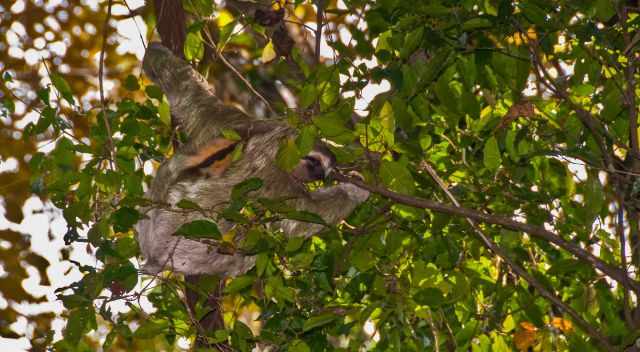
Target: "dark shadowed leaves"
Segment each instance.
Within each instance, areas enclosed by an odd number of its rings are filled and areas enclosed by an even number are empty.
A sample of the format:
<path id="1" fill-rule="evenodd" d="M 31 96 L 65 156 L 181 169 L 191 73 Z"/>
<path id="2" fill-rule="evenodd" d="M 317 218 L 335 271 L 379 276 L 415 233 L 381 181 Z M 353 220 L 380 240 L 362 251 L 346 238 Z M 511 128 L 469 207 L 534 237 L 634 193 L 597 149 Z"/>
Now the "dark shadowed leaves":
<path id="1" fill-rule="evenodd" d="M 208 220 L 196 220 L 184 224 L 180 226 L 176 232 L 176 235 L 183 236 L 189 238 L 206 238 L 219 239 L 221 238 L 221 234 L 217 225 L 215 222 Z"/>

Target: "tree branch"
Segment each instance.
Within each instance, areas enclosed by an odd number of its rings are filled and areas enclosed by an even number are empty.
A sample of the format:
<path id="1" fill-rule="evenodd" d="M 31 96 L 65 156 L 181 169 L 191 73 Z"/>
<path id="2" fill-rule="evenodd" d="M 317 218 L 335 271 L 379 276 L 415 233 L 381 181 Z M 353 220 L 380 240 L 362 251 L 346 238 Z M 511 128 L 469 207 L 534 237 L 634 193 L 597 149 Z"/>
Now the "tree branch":
<path id="1" fill-rule="evenodd" d="M 314 1 L 316 6 L 316 19 L 315 42 L 315 58 L 316 64 L 320 64 L 320 49 L 322 37 L 322 32 L 324 25 L 324 0 L 318 0 Z"/>
<path id="2" fill-rule="evenodd" d="M 488 214 L 480 211 L 462 207 L 457 207 L 426 199 L 405 195 L 377 186 L 369 185 L 355 178 L 335 173 L 334 178 L 339 181 L 351 183 L 359 187 L 399 203 L 418 208 L 427 209 L 441 213 L 465 217 L 475 221 L 501 226 L 508 229 L 519 232 L 523 232 L 546 241 L 552 243 L 574 255 L 576 257 L 588 263 L 608 276 L 623 285 L 640 293 L 640 283 L 627 277 L 622 269 L 613 266 L 603 261 L 576 244 L 568 241 L 556 234 L 541 227 L 517 221 L 505 216 Z"/>
<path id="3" fill-rule="evenodd" d="M 613 346 L 609 342 L 605 336 L 600 333 L 597 329 L 582 318 L 577 312 L 562 301 L 559 297 L 549 290 L 510 257 L 508 255 L 505 250 L 484 234 L 475 221 L 468 217 L 465 218 L 472 228 L 474 232 L 483 244 L 497 256 L 503 260 L 515 273 L 526 281 L 529 285 L 533 287 L 544 297 L 561 310 L 567 313 L 571 318 L 606 350 L 612 350 Z M 433 168 L 426 161 L 422 161 L 421 167 L 426 170 L 453 204 L 457 207 L 461 205 L 449 190 Z"/>

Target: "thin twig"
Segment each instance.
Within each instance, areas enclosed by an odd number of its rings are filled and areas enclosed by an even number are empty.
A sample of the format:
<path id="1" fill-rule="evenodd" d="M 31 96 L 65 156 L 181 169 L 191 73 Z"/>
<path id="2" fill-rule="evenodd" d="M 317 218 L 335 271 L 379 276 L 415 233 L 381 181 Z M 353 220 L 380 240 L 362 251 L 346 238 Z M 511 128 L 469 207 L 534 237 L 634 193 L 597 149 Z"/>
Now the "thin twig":
<path id="1" fill-rule="evenodd" d="M 143 5 L 135 9 L 131 9 L 125 0 L 124 3 L 127 8 L 129 12 L 128 14 L 119 15 L 113 16 L 114 19 L 119 20 L 124 20 L 133 18 L 138 16 L 142 16 L 143 15 L 145 10 L 146 10 L 146 5 Z"/>
<path id="2" fill-rule="evenodd" d="M 146 44 L 142 34 L 135 17 L 142 14 L 146 6 L 143 6 L 138 8 L 134 10 L 131 9 L 126 0 L 123 0 L 124 5 L 126 6 L 130 13 L 128 14 L 132 16 L 130 17 L 134 23 L 143 47 L 146 51 Z"/>
<path id="3" fill-rule="evenodd" d="M 640 150 L 638 138 L 638 113 L 636 103 L 636 82 L 635 78 L 636 68 L 636 60 L 634 52 L 625 50 L 625 55 L 627 60 L 624 72 L 626 86 L 626 90 L 624 96 L 624 102 L 629 111 L 629 137 L 631 150 L 630 151 L 630 156 L 633 160 L 632 165 L 632 171 L 637 171 L 638 159 L 640 156 Z M 625 46 L 628 47 L 633 47 L 631 35 L 627 28 L 628 10 L 623 5 L 618 13 L 619 20 L 622 30 Z"/>
<path id="4" fill-rule="evenodd" d="M 434 339 L 434 351 L 436 352 L 440 352 L 440 348 L 439 347 L 440 343 L 438 333 L 439 333 L 433 319 L 433 314 L 430 308 L 428 311 L 427 320 L 429 324 L 431 327 L 432 334 Z"/>
<path id="5" fill-rule="evenodd" d="M 217 47 L 210 33 L 206 27 L 204 30 L 204 32 L 207 38 L 208 39 L 203 42 L 207 45 L 215 52 L 218 57 L 223 63 L 226 66 L 240 79 L 255 96 L 263 102 L 268 110 L 276 116 L 277 113 L 270 104 L 253 86 L 225 57 L 222 52 L 218 52 Z"/>
<path id="6" fill-rule="evenodd" d="M 593 338 L 601 345 L 608 350 L 612 350 L 612 346 L 605 337 L 597 329 L 582 318 L 577 312 L 562 301 L 559 297 L 549 290 L 523 268 L 507 255 L 506 251 L 485 235 L 474 220 L 467 217 L 466 219 L 478 237 L 485 246 L 504 261 L 516 274 L 525 280 L 528 284 L 536 289 L 540 294 L 551 302 L 557 307 L 566 313 Z M 436 172 L 426 161 L 423 161 L 420 166 L 429 173 L 433 179 L 456 207 L 460 207 L 460 204 L 450 191 Z"/>
<path id="7" fill-rule="evenodd" d="M 106 128 L 109 151 L 109 158 L 112 169 L 114 168 L 115 154 L 113 138 L 110 124 L 107 117 L 107 112 L 104 93 L 103 75 L 104 73 L 104 59 L 107 43 L 107 33 L 109 25 L 109 21 L 111 17 L 112 3 L 113 0 L 109 0 L 107 6 L 107 14 L 104 22 L 102 35 L 103 39 L 99 61 L 99 89 L 102 112 L 102 118 Z"/>

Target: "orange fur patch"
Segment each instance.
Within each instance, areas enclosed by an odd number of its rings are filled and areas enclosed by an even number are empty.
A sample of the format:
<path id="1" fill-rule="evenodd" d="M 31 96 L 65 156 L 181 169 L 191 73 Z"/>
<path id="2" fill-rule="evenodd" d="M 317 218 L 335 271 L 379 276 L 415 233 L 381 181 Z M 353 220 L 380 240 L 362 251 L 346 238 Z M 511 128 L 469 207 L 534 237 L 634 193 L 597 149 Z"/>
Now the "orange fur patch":
<path id="1" fill-rule="evenodd" d="M 217 138 L 201 149 L 194 155 L 189 157 L 187 163 L 189 167 L 196 167 L 210 158 L 214 157 L 218 153 L 225 152 L 224 156 L 221 155 L 221 159 L 215 160 L 212 164 L 205 167 L 203 171 L 210 175 L 219 176 L 230 166 L 232 159 L 232 152 L 226 151 L 224 150 L 226 149 L 238 143 L 239 142 L 221 138 Z"/>

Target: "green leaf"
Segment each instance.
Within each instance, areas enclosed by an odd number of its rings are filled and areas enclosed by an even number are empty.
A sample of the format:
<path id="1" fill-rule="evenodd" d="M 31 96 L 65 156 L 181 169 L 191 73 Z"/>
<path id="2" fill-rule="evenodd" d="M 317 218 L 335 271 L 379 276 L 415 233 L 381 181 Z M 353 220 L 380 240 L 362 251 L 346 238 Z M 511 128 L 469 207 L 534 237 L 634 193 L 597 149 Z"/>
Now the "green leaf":
<path id="1" fill-rule="evenodd" d="M 495 137 L 491 137 L 485 144 L 483 151 L 483 160 L 485 167 L 492 171 L 496 171 L 500 166 L 502 162 L 501 156 L 499 148 L 498 143 Z"/>
<path id="2" fill-rule="evenodd" d="M 118 284 L 126 293 L 134 288 L 138 281 L 138 272 L 130 261 L 125 261 L 121 264 L 111 264 L 106 267 L 104 273 L 104 280 L 106 285 Z"/>
<path id="3" fill-rule="evenodd" d="M 289 345 L 287 349 L 287 352 L 311 352 L 311 350 L 307 344 L 303 341 L 299 339 L 294 339 Z"/>
<path id="4" fill-rule="evenodd" d="M 595 4 L 596 16 L 600 21 L 605 22 L 615 15 L 616 11 L 614 5 L 616 3 L 609 0 L 596 0 Z"/>
<path id="5" fill-rule="evenodd" d="M 145 87 L 145 93 L 151 98 L 156 99 L 160 101 L 162 101 L 163 93 L 161 89 L 157 86 L 153 85 L 149 85 Z"/>
<path id="6" fill-rule="evenodd" d="M 304 222 L 326 225 L 326 222 L 317 214 L 306 211 L 295 211 L 291 212 L 284 213 L 284 217 L 288 219 Z"/>
<path id="7" fill-rule="evenodd" d="M 281 200 L 274 200 L 265 198 L 261 198 L 257 200 L 260 204 L 268 210 L 277 213 L 285 213 L 295 211 L 295 209 Z"/>
<path id="8" fill-rule="evenodd" d="M 480 17 L 479 17 L 468 20 L 464 24 L 463 22 L 462 29 L 464 31 L 470 31 L 478 29 L 490 28 L 494 25 L 493 24 L 489 19 Z"/>
<path id="9" fill-rule="evenodd" d="M 37 91 L 37 95 L 41 102 L 48 106 L 50 105 L 50 88 L 48 85 L 47 87 L 40 89 Z"/>
<path id="10" fill-rule="evenodd" d="M 64 78 L 60 75 L 56 73 L 52 73 L 50 78 L 55 88 L 59 91 L 62 96 L 69 104 L 74 105 L 74 101 L 73 94 L 69 85 Z"/>
<path id="11" fill-rule="evenodd" d="M 328 139 L 340 144 L 346 144 L 352 141 L 355 137 L 352 131 L 347 128 L 345 118 L 337 112 L 331 112 L 313 118 L 314 125 L 319 128 L 322 135 Z"/>
<path id="12" fill-rule="evenodd" d="M 13 100 L 7 97 L 2 100 L 2 116 L 6 116 L 7 117 L 15 112 L 15 104 Z"/>
<path id="13" fill-rule="evenodd" d="M 459 112 L 459 98 L 455 91 L 449 86 L 450 79 L 447 76 L 449 75 L 442 75 L 436 84 L 434 88 L 436 95 L 438 99 L 451 114 L 457 115 Z"/>
<path id="14" fill-rule="evenodd" d="M 181 199 L 177 204 L 176 202 L 176 207 L 181 208 L 179 209 L 184 209 L 197 210 L 202 208 L 196 203 L 190 200 L 186 199 Z"/>
<path id="15" fill-rule="evenodd" d="M 332 107 L 337 103 L 340 96 L 340 88 L 338 76 L 336 70 L 335 78 L 332 77 L 332 81 L 328 81 L 321 84 L 319 89 L 321 94 L 320 99 L 320 105 L 321 111 L 325 111 Z"/>
<path id="16" fill-rule="evenodd" d="M 394 161 L 382 160 L 380 168 L 380 176 L 385 185 L 394 191 L 405 194 L 413 194 L 415 191 L 415 182 L 411 174 L 404 164 Z"/>
<path id="17" fill-rule="evenodd" d="M 162 99 L 162 92 L 160 96 L 161 101 L 159 105 L 158 106 L 158 112 L 160 121 L 167 127 L 171 126 L 171 116 L 170 107 L 166 99 Z"/>
<path id="18" fill-rule="evenodd" d="M 282 169 L 288 172 L 292 171 L 298 164 L 300 160 L 303 156 L 300 152 L 293 138 L 288 138 L 282 142 L 277 153 L 276 158 L 276 164 Z"/>
<path id="19" fill-rule="evenodd" d="M 232 294 L 237 293 L 252 285 L 256 279 L 254 277 L 245 275 L 234 278 L 225 288 L 224 291 L 225 294 Z"/>
<path id="20" fill-rule="evenodd" d="M 513 161 L 517 162 L 519 159 L 519 155 L 517 151 L 515 146 L 515 142 L 517 134 L 517 132 L 513 130 L 509 130 L 506 135 L 505 140 L 505 147 L 509 156 Z"/>
<path id="21" fill-rule="evenodd" d="M 585 206 L 594 217 L 599 214 L 605 202 L 605 197 L 603 187 L 596 173 L 589 173 L 587 180 L 583 184 L 584 202 Z"/>
<path id="22" fill-rule="evenodd" d="M 121 257 L 127 259 L 136 256 L 138 253 L 138 244 L 136 240 L 132 237 L 124 237 L 116 240 L 115 246 L 115 250 Z"/>
<path id="23" fill-rule="evenodd" d="M 306 239 L 303 237 L 293 237 L 288 240 L 284 250 L 288 253 L 292 253 L 298 251 L 304 243 Z"/>
<path id="24" fill-rule="evenodd" d="M 183 224 L 179 228 L 176 232 L 176 235 L 187 237 L 196 238 L 204 238 L 221 239 L 221 234 L 218 228 L 217 224 L 209 220 L 196 220 L 191 222 Z"/>
<path id="25" fill-rule="evenodd" d="M 419 141 L 420 146 L 424 152 L 425 151 L 426 151 L 431 147 L 432 143 L 432 138 L 431 134 L 423 130 L 420 132 Z"/>
<path id="26" fill-rule="evenodd" d="M 124 85 L 127 90 L 131 91 L 135 91 L 141 88 L 136 77 L 130 74 L 125 78 L 125 80 Z"/>
<path id="27" fill-rule="evenodd" d="M 548 24 L 547 17 L 547 12 L 539 7 L 532 1 L 522 1 L 524 2 L 519 2 L 519 6 L 523 11 L 525 17 L 532 22 L 544 29 Z M 609 1 L 605 0 L 603 1 Z"/>
<path id="28" fill-rule="evenodd" d="M 185 59 L 189 61 L 198 60 L 198 61 L 202 59 L 204 55 L 204 43 L 202 38 L 200 32 L 189 32 L 187 34 L 184 46 L 184 51 Z"/>
<path id="29" fill-rule="evenodd" d="M 382 128 L 381 132 L 384 142 L 390 147 L 395 144 L 395 135 L 394 137 L 395 129 L 395 118 L 393 106 L 388 102 L 390 101 L 385 101 L 382 107 L 377 115 L 377 119 L 378 119 Z"/>
<path id="30" fill-rule="evenodd" d="M 425 305 L 432 307 L 437 307 L 443 304 L 445 300 L 442 292 L 436 288 L 431 287 L 429 288 L 425 288 L 420 290 L 415 294 L 414 294 L 413 298 L 418 304 Z"/>
<path id="31" fill-rule="evenodd" d="M 132 208 L 128 207 L 123 207 L 112 213 L 111 220 L 113 224 L 114 231 L 119 232 L 125 232 L 132 228 L 133 226 L 141 217 L 140 213 L 136 210 Z"/>
<path id="32" fill-rule="evenodd" d="M 296 144 L 298 147 L 299 152 L 303 155 L 307 155 L 311 151 L 315 145 L 317 135 L 317 131 L 316 127 L 311 125 L 307 125 L 302 128 L 296 140 Z"/>
<path id="33" fill-rule="evenodd" d="M 3 71 L 2 80 L 5 82 L 13 82 L 13 79 L 10 73 L 11 72 L 6 71 L 4 73 Z"/>
<path id="34" fill-rule="evenodd" d="M 168 329 L 169 325 L 168 321 L 163 319 L 164 320 L 148 320 L 144 321 L 140 327 L 134 332 L 134 337 L 142 339 L 150 339 L 162 334 Z"/>
<path id="35" fill-rule="evenodd" d="M 322 313 L 306 320 L 303 324 L 303 332 L 307 332 L 313 329 L 330 323 L 338 318 L 337 314 L 331 313 Z"/>
<path id="36" fill-rule="evenodd" d="M 209 343 L 220 343 L 225 342 L 227 341 L 229 336 L 229 332 L 225 330 L 216 330 L 213 337 L 209 337 L 208 340 Z"/>
<path id="37" fill-rule="evenodd" d="M 234 322 L 234 333 L 244 339 L 249 339 L 254 337 L 252 332 L 250 328 L 245 324 L 238 320 Z"/>
<path id="38" fill-rule="evenodd" d="M 234 141 L 238 141 L 242 140 L 242 138 L 235 130 L 228 128 L 221 128 L 221 133 L 224 138 L 227 139 Z"/>
<path id="39" fill-rule="evenodd" d="M 480 327 L 480 323 L 476 320 L 470 319 L 464 323 L 464 327 L 457 332 L 455 336 L 456 341 L 459 345 L 463 345 L 470 341 L 478 331 Z M 468 295 L 468 292 L 463 293 Z"/>
<path id="40" fill-rule="evenodd" d="M 71 294 L 73 295 L 59 296 L 57 297 L 62 301 L 65 308 L 70 310 L 75 308 L 86 307 L 91 305 L 92 301 L 87 297 L 83 295 L 75 294 Z"/>
<path id="41" fill-rule="evenodd" d="M 264 277 L 265 273 L 270 261 L 270 257 L 265 253 L 259 253 L 256 257 L 256 274 L 260 277 Z"/>
<path id="42" fill-rule="evenodd" d="M 365 249 L 363 249 L 352 252 L 351 260 L 351 264 L 357 269 L 361 272 L 366 272 L 375 266 L 376 262 L 375 258 L 372 253 Z"/>
<path id="43" fill-rule="evenodd" d="M 309 77 L 311 73 L 311 69 L 305 60 L 305 59 L 302 55 L 299 48 L 295 47 L 294 47 L 292 51 L 292 55 L 293 59 L 298 66 L 301 70 L 305 77 Z"/>
<path id="44" fill-rule="evenodd" d="M 449 59 L 452 55 L 452 50 L 447 46 L 439 49 L 435 54 L 429 61 L 426 68 L 420 77 L 419 82 L 419 87 L 426 87 L 430 85 L 433 81 L 437 79 L 439 75 L 445 68 Z"/>
<path id="45" fill-rule="evenodd" d="M 191 13 L 200 17 L 208 17 L 212 15 L 215 7 L 214 1 L 208 0 L 189 0 L 187 1 L 183 1 L 183 5 L 185 10 Z"/>
<path id="46" fill-rule="evenodd" d="M 315 102 L 317 98 L 319 93 L 316 86 L 313 82 L 308 82 L 310 83 L 305 84 L 299 95 L 299 102 L 300 108 L 305 109 L 307 108 Z"/>
<path id="47" fill-rule="evenodd" d="M 419 47 L 423 37 L 424 31 L 424 27 L 419 27 L 406 34 L 404 41 L 404 44 L 400 51 L 400 57 L 406 59 Z"/>
<path id="48" fill-rule="evenodd" d="M 263 182 L 261 179 L 253 177 L 243 181 L 239 183 L 234 186 L 231 192 L 231 199 L 236 200 L 244 198 L 248 193 L 259 190 L 263 186 Z"/>
<path id="49" fill-rule="evenodd" d="M 71 310 L 63 335 L 66 340 L 73 345 L 77 344 L 85 333 L 96 326 L 95 313 L 92 307 L 85 307 Z"/>

